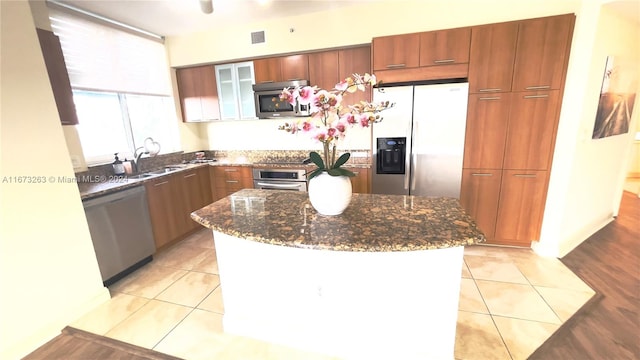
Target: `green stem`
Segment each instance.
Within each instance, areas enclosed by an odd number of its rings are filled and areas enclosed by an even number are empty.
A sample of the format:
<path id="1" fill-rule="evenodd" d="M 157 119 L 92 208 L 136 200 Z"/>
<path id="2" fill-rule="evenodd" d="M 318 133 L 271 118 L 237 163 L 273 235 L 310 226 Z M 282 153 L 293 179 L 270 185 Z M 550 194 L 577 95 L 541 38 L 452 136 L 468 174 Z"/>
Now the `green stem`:
<path id="1" fill-rule="evenodd" d="M 326 140 L 324 143 L 323 141 L 324 153 L 325 168 L 327 171 L 330 167 L 329 162 L 329 144 Z"/>
<path id="2" fill-rule="evenodd" d="M 336 149 L 336 145 L 334 144 L 332 149 L 331 166 L 332 168 L 334 163 L 335 164 Z"/>

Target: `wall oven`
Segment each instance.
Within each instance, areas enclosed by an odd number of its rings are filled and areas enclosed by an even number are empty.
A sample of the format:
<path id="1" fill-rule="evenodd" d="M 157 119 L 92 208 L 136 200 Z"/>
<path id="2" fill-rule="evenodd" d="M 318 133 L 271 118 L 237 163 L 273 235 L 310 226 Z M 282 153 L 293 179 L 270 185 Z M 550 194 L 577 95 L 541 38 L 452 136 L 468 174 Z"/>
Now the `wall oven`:
<path id="1" fill-rule="evenodd" d="M 276 82 L 264 83 L 253 85 L 256 113 L 257 118 L 276 118 L 285 117 L 306 116 L 310 116 L 310 106 L 298 104 L 292 105 L 288 102 L 280 99 L 280 94 L 284 88 L 290 88 L 298 86 L 308 86 L 308 80 L 299 80 L 297 81 Z"/>
<path id="2" fill-rule="evenodd" d="M 254 189 L 286 190 L 307 192 L 306 171 L 301 169 L 253 169 Z"/>

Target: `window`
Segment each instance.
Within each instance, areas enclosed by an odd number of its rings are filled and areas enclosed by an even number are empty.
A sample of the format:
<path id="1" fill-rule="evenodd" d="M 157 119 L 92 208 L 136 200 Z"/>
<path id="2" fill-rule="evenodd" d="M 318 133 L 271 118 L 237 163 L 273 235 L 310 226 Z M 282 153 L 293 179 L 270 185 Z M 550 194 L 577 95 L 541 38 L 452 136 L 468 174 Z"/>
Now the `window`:
<path id="1" fill-rule="evenodd" d="M 132 33 L 130 29 L 125 31 L 115 25 L 105 25 L 105 20 L 95 20 L 57 3 L 47 2 L 53 32 L 59 36 L 73 92 L 79 123 L 77 127 L 86 161 L 90 164 L 110 162 L 117 151 L 121 159 L 133 157 L 135 149 L 142 146 L 145 138 L 151 137 L 161 145 L 161 154 L 180 150 L 177 113 L 175 109 L 165 49 L 161 41 L 151 39 L 147 36 Z"/>
<path id="2" fill-rule="evenodd" d="M 178 138 L 174 135 L 178 132 L 173 101 L 170 97 L 166 96 L 123 94 L 90 91 L 74 90 L 74 100 L 80 122 L 77 127 L 85 158 L 88 162 L 97 163 L 112 162 L 114 152 L 121 153 L 120 158 L 133 158 L 134 150 L 142 146 L 145 138 L 151 137 L 162 146 L 160 151 L 164 153 L 179 150 Z"/>

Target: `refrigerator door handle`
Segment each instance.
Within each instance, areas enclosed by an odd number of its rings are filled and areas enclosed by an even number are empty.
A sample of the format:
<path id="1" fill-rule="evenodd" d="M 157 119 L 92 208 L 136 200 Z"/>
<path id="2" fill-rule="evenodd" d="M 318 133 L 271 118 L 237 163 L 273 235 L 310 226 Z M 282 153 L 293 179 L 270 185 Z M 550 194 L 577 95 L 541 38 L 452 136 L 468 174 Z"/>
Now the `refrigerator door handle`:
<path id="1" fill-rule="evenodd" d="M 409 188 L 410 174 L 410 158 L 411 154 L 406 151 L 405 152 L 405 165 L 404 184 L 404 190 L 408 190 Z M 410 144 L 406 144 L 407 148 Z"/>
<path id="2" fill-rule="evenodd" d="M 414 144 L 417 140 L 416 134 L 418 134 L 418 126 L 419 122 L 414 119 L 412 128 L 411 141 L 411 165 L 410 163 L 411 180 L 410 195 L 415 190 L 415 186 L 416 180 L 415 171 L 417 163 L 417 148 Z"/>

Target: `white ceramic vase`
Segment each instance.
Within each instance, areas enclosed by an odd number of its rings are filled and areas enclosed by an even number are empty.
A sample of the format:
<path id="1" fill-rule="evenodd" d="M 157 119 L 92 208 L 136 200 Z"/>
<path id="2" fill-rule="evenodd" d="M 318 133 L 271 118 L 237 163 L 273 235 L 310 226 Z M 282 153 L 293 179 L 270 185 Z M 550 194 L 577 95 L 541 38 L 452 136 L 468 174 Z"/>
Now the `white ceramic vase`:
<path id="1" fill-rule="evenodd" d="M 346 209 L 350 202 L 352 194 L 352 186 L 349 177 L 345 176 L 330 176 L 327 172 L 323 172 L 310 180 L 308 189 L 309 199 L 312 205 L 319 214 L 326 215 L 339 215 Z"/>

